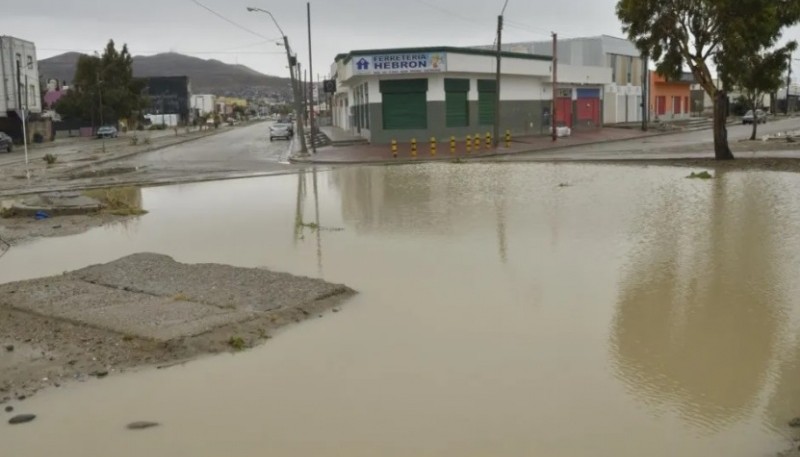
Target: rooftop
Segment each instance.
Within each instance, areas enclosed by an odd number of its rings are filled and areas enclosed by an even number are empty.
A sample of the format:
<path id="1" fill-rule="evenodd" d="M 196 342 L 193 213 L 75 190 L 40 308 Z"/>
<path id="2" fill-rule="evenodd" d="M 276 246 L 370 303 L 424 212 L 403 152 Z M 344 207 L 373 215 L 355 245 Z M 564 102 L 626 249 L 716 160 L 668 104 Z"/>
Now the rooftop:
<path id="1" fill-rule="evenodd" d="M 496 52 L 492 50 L 444 46 L 437 47 L 420 47 L 400 48 L 361 50 L 355 50 L 348 53 L 340 54 L 336 56 L 335 61 L 343 61 L 346 65 L 354 56 L 367 56 L 379 54 L 396 54 L 419 53 L 445 53 L 475 55 L 490 56 L 496 56 Z M 524 53 L 509 52 L 503 51 L 501 57 L 534 60 L 552 61 L 551 57 L 540 55 Z"/>

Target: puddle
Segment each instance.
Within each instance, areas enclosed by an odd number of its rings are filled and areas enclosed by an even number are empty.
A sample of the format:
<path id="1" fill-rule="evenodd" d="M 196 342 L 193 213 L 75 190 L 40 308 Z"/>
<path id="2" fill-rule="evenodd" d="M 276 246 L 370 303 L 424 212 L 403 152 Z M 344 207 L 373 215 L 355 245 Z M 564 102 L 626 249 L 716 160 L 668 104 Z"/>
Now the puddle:
<path id="1" fill-rule="evenodd" d="M 290 329 L 254 351 L 199 360 L 187 365 L 88 382 L 42 393 L 18 406 L 17 411 L 37 413 L 36 423 L 16 428 L 0 426 L 0 439 L 8 455 L 106 456 L 175 455 L 209 456 L 485 456 L 769 456 L 788 447 L 786 421 L 800 414 L 800 281 L 800 176 L 795 174 L 717 171 L 713 180 L 686 180 L 686 168 L 636 168 L 570 164 L 435 164 L 415 166 L 342 168 L 330 172 L 144 189 L 140 205 L 150 212 L 129 225 L 99 228 L 73 237 L 46 239 L 11 249 L 0 261 L 0 282 L 51 275 L 143 251 L 164 253 L 182 262 L 211 262 L 272 269 L 347 284 L 360 292 L 337 313 Z M 124 425 L 143 420 L 160 422 L 162 427 L 133 435 Z"/>

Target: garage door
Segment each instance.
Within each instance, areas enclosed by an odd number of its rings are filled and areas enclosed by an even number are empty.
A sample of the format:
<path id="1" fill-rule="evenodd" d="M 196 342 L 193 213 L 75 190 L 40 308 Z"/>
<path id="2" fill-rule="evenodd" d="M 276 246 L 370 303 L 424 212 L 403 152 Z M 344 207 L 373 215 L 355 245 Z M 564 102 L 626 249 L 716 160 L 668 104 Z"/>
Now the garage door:
<path id="1" fill-rule="evenodd" d="M 380 90 L 382 95 L 383 129 L 391 130 L 427 129 L 427 95 L 428 83 L 427 79 L 410 79 L 408 80 L 386 80 L 380 81 Z"/>

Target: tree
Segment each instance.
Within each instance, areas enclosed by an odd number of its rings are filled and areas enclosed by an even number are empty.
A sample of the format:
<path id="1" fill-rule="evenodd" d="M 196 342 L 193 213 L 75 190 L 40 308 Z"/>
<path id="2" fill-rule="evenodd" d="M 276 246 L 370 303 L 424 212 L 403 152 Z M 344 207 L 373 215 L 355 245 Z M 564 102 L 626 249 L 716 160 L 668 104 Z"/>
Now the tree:
<path id="1" fill-rule="evenodd" d="M 743 58 L 773 47 L 780 38 L 783 29 L 800 21 L 800 0 L 619 0 L 616 9 L 617 15 L 623 24 L 623 30 L 643 54 L 653 59 L 659 72 L 669 77 L 677 78 L 685 67 L 689 68 L 697 81 L 714 101 L 714 147 L 716 160 L 734 159 L 728 144 L 726 123 L 728 99 L 726 83 L 731 81 L 740 69 L 736 64 Z M 715 83 L 711 66 L 715 67 L 723 87 Z"/>
<path id="2" fill-rule="evenodd" d="M 133 79 L 132 58 L 125 44 L 118 53 L 112 39 L 106 47 L 102 56 L 81 55 L 78 60 L 72 86 L 69 92 L 56 104 L 56 109 L 65 119 L 78 119 L 89 121 L 96 126 L 96 121 L 101 123 L 114 122 L 124 118 L 129 118 L 146 106 L 146 99 L 142 94 L 145 82 Z"/>
<path id="3" fill-rule="evenodd" d="M 754 112 L 754 118 L 752 132 L 750 139 L 755 141 L 757 134 L 758 119 L 755 114 L 763 95 L 776 91 L 782 84 L 782 74 L 788 67 L 791 52 L 796 49 L 797 45 L 794 41 L 773 51 L 742 55 L 738 59 L 737 71 L 725 76 L 730 78 L 729 84 L 739 88 L 748 108 Z"/>

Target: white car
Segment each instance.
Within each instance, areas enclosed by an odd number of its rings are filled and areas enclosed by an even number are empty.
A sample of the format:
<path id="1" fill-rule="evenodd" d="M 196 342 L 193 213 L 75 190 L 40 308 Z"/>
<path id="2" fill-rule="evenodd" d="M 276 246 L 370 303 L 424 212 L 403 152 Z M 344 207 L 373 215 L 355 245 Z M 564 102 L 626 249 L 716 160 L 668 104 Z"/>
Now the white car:
<path id="1" fill-rule="evenodd" d="M 269 137 L 271 142 L 276 138 L 281 138 L 289 140 L 293 137 L 293 125 L 286 123 L 277 123 L 270 126 L 269 131 Z"/>

